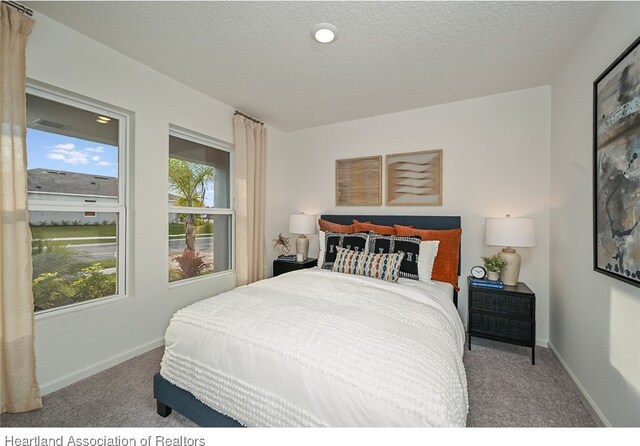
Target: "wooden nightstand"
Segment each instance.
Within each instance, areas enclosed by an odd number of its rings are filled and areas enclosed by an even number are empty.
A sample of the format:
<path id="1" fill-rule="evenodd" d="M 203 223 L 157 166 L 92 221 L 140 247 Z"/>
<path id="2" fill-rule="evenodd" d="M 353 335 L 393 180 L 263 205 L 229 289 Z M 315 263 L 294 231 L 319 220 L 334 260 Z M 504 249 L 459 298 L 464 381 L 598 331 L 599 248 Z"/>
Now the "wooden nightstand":
<path id="1" fill-rule="evenodd" d="M 317 266 L 318 260 L 313 258 L 309 258 L 302 262 L 289 261 L 279 260 L 277 259 L 273 261 L 273 275 L 274 277 L 284 273 L 307 268 L 311 268 Z"/>
<path id="2" fill-rule="evenodd" d="M 520 282 L 515 286 L 504 286 L 504 290 L 473 286 L 468 279 L 469 290 L 468 319 L 469 351 L 471 347 L 471 336 L 476 336 L 532 348 L 532 364 L 535 364 L 535 333 L 536 329 L 535 314 L 535 293 L 525 284 Z"/>

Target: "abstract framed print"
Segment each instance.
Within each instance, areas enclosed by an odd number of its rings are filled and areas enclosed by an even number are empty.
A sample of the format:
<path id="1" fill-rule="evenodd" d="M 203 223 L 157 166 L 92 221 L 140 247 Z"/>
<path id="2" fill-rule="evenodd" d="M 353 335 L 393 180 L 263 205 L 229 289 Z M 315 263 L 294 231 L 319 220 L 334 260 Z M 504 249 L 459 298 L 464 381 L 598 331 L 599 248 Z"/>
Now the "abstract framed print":
<path id="1" fill-rule="evenodd" d="M 371 156 L 366 157 L 336 160 L 336 206 L 380 206 L 382 203 L 382 156 Z"/>
<path id="2" fill-rule="evenodd" d="M 636 286 L 640 287 L 640 37 L 606 69 L 594 82 L 593 156 L 594 176 L 593 182 L 594 218 L 594 270 Z"/>
<path id="3" fill-rule="evenodd" d="M 391 206 L 437 206 L 442 205 L 442 149 L 394 154 L 386 156 L 387 185 L 386 192 L 386 205 Z"/>

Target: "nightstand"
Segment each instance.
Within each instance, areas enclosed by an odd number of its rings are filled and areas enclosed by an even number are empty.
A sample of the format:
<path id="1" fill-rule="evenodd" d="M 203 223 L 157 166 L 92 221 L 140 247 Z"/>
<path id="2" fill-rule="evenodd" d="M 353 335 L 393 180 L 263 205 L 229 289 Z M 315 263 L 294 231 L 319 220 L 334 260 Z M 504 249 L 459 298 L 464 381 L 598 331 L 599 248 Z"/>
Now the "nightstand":
<path id="1" fill-rule="evenodd" d="M 317 266 L 318 260 L 313 258 L 308 258 L 307 260 L 300 262 L 279 260 L 277 259 L 273 261 L 273 276 L 275 277 L 281 274 L 293 271 L 298 270 L 310 268 Z"/>
<path id="2" fill-rule="evenodd" d="M 469 351 L 471 347 L 471 337 L 475 336 L 532 348 L 532 364 L 535 364 L 535 332 L 536 328 L 535 315 L 535 293 L 524 283 L 518 282 L 517 286 L 504 286 L 504 289 L 496 289 L 471 285 L 469 277 L 468 282 L 469 288 L 468 319 Z"/>

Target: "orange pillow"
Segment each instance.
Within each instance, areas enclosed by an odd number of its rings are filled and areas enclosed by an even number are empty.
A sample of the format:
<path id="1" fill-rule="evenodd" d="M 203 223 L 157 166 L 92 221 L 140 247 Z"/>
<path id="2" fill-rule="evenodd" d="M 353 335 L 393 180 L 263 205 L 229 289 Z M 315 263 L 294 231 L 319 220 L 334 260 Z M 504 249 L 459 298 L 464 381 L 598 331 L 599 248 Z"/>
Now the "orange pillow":
<path id="1" fill-rule="evenodd" d="M 431 230 L 417 229 L 399 225 L 394 225 L 398 236 L 411 236 L 416 235 L 420 236 L 423 241 L 430 240 L 438 240 L 439 242 L 437 255 L 434 262 L 432 274 L 432 280 L 451 283 L 456 291 L 459 291 L 458 282 L 458 273 L 459 251 L 461 235 L 462 229 L 440 230 Z"/>
<path id="2" fill-rule="evenodd" d="M 372 231 L 378 234 L 383 235 L 397 235 L 394 227 L 390 226 L 378 225 L 367 222 L 360 222 L 356 220 L 353 220 L 353 225 L 355 229 L 355 232 L 365 232 Z"/>
<path id="3" fill-rule="evenodd" d="M 330 222 L 319 218 L 319 227 L 321 231 L 338 233 L 349 234 L 357 232 L 354 228 L 354 224 L 348 225 L 344 225 Z"/>

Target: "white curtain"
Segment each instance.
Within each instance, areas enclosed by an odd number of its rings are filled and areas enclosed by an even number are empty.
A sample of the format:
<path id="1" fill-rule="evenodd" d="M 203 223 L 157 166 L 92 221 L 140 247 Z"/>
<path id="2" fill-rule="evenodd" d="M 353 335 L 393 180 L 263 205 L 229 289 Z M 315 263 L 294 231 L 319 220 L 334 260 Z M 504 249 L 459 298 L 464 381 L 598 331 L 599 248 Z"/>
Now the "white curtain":
<path id="1" fill-rule="evenodd" d="M 2 2 L 0 14 L 0 100 L 1 134 L 0 169 L 0 205 L 2 221 L 0 229 L 0 412 L 24 412 L 42 407 L 35 371 L 34 332 L 34 317 L 32 287 L 31 235 L 28 223 L 27 202 L 27 163 L 25 139 L 26 135 L 25 50 L 27 39 L 35 22 Z"/>
<path id="2" fill-rule="evenodd" d="M 236 263 L 238 286 L 245 285 L 265 278 L 265 245 L 264 232 L 266 175 L 266 159 L 267 131 L 263 124 L 255 122 L 236 113 L 233 120 L 234 126 L 234 136 L 236 159 Z"/>

